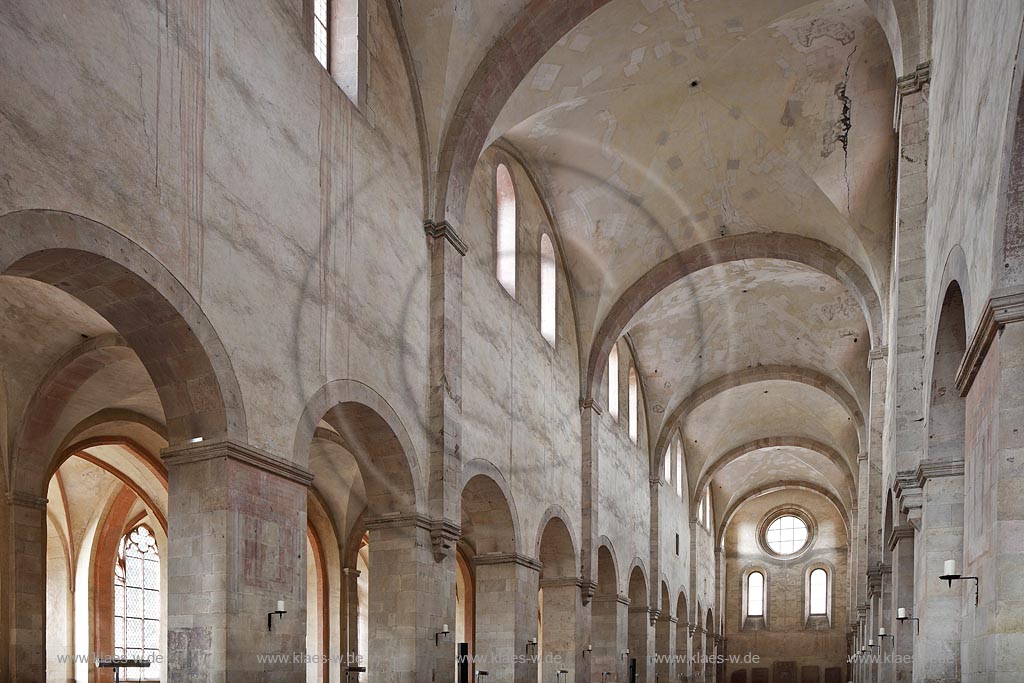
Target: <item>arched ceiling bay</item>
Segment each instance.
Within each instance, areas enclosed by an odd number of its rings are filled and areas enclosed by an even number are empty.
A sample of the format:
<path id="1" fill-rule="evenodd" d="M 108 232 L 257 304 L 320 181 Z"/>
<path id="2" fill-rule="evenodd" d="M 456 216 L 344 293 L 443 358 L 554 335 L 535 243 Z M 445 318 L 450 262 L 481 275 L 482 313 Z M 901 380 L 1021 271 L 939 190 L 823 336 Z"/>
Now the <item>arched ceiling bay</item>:
<path id="1" fill-rule="evenodd" d="M 725 233 L 784 231 L 820 240 L 844 252 L 862 268 L 877 291 L 885 291 L 890 241 L 893 73 L 886 39 L 869 9 L 859 2 L 787 0 L 686 3 L 654 0 L 615 0 L 588 16 L 547 53 L 521 83 L 497 119 L 489 138 L 502 137 L 516 147 L 546 187 L 576 286 L 584 342 L 627 287 L 664 258 Z"/>
<path id="2" fill-rule="evenodd" d="M 865 407 L 867 382 L 866 359 L 870 345 L 863 313 L 846 288 L 837 281 L 807 267 L 789 262 L 759 259 L 712 266 L 674 283 L 650 300 L 635 317 L 627 331 L 641 360 L 654 435 L 667 426 L 664 421 L 683 400 L 707 383 L 731 373 L 757 367 L 775 365 L 807 369 L 829 377 Z"/>
<path id="3" fill-rule="evenodd" d="M 857 493 L 850 488 L 848 472 L 820 454 L 809 449 L 790 447 L 770 447 L 753 451 L 733 461 L 716 472 L 710 483 L 716 510 L 724 512 L 754 492 L 778 484 L 786 485 L 800 480 L 817 486 L 833 495 L 848 511 Z"/>

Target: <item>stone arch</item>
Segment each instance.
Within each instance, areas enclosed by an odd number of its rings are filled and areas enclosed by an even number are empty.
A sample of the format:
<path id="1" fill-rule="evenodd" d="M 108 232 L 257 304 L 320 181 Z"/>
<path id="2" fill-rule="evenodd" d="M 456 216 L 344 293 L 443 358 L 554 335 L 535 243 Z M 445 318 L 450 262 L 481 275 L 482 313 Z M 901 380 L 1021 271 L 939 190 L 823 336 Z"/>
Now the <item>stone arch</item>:
<path id="1" fill-rule="evenodd" d="M 610 0 L 562 0 L 556 3 L 545 0 L 530 0 L 507 25 L 507 29 L 497 36 L 471 76 L 443 131 L 437 155 L 435 183 L 429 202 L 434 222 L 462 220 L 473 170 L 495 120 L 514 91 L 544 54 L 574 27 L 606 4 Z M 870 4 L 878 17 L 880 12 L 876 2 Z M 901 5 L 916 0 L 902 0 Z"/>
<path id="2" fill-rule="evenodd" d="M 654 624 L 655 638 L 655 653 L 658 657 L 653 666 L 657 680 L 669 680 L 670 670 L 669 662 L 672 650 L 670 623 L 673 619 L 669 588 L 664 577 L 660 582 L 658 616 Z"/>
<path id="3" fill-rule="evenodd" d="M 598 582 L 597 593 L 613 595 L 617 595 L 619 591 L 618 568 L 618 563 L 613 546 L 607 536 L 600 536 L 597 552 L 597 563 L 598 568 L 597 575 Z"/>
<path id="4" fill-rule="evenodd" d="M 553 505 L 546 510 L 538 527 L 535 555 L 543 566 L 541 570 L 541 579 L 578 578 L 579 571 L 577 566 L 578 546 L 569 518 L 561 506 Z"/>
<path id="5" fill-rule="evenodd" d="M 748 442 L 735 447 L 714 459 L 710 464 L 706 465 L 699 478 L 693 494 L 694 498 L 691 502 L 691 507 L 695 508 L 699 503 L 698 497 L 717 472 L 730 463 L 754 451 L 776 447 L 791 447 L 800 448 L 824 457 L 843 471 L 844 477 L 851 491 L 855 490 L 855 479 L 849 462 L 833 447 L 810 438 L 792 435 L 769 437 Z"/>
<path id="6" fill-rule="evenodd" d="M 521 552 L 518 518 L 513 500 L 506 484 L 498 471 L 488 462 L 479 459 L 471 461 L 469 471 L 464 471 L 464 484 L 461 491 L 462 540 L 469 545 L 475 555 L 490 553 L 512 554 Z"/>
<path id="7" fill-rule="evenodd" d="M 953 279 L 945 289 L 939 310 L 936 329 L 931 347 L 933 349 L 926 422 L 928 433 L 926 444 L 926 458 L 936 460 L 963 460 L 965 451 L 966 402 L 957 390 L 956 378 L 966 351 L 967 336 L 964 298 L 958 282 Z"/>
<path id="8" fill-rule="evenodd" d="M 597 553 L 597 586 L 591 605 L 593 657 L 591 665 L 591 676 L 598 677 L 602 672 L 615 671 L 620 662 L 619 639 L 619 616 L 620 598 L 617 568 L 618 564 L 613 547 L 607 537 L 600 537 Z"/>
<path id="9" fill-rule="evenodd" d="M 647 680 L 648 662 L 648 649 L 651 608 L 650 601 L 651 596 L 649 576 L 640 558 L 635 558 L 629 571 L 627 587 L 629 601 L 627 625 L 627 645 L 630 654 L 627 659 L 636 661 L 637 680 Z"/>
<path id="10" fill-rule="evenodd" d="M 842 406 L 857 426 L 858 441 L 861 450 L 865 450 L 865 423 L 863 414 L 857 401 L 841 384 L 826 374 L 807 368 L 782 365 L 767 365 L 743 369 L 717 378 L 706 383 L 681 400 L 669 413 L 660 434 L 656 450 L 660 461 L 654 463 L 655 473 L 662 466 L 665 453 L 676 428 L 688 414 L 707 401 L 730 389 L 754 383 L 769 381 L 787 381 L 806 385 L 824 392 Z"/>
<path id="11" fill-rule="evenodd" d="M 629 322 L 649 300 L 673 283 L 706 268 L 731 262 L 754 259 L 767 259 L 789 261 L 815 269 L 845 286 L 859 303 L 868 326 L 873 348 L 881 343 L 883 332 L 883 312 L 879 298 L 868 277 L 855 262 L 838 249 L 818 240 L 791 234 L 772 232 L 768 233 L 746 233 L 718 238 L 694 246 L 663 260 L 630 285 L 608 312 L 595 335 L 591 348 L 584 385 L 584 396 L 590 397 L 603 369 L 603 364 L 613 343 L 619 338 Z"/>
<path id="12" fill-rule="evenodd" d="M 827 499 L 835 508 L 846 526 L 848 537 L 850 528 L 849 512 L 844 504 L 831 492 L 827 488 L 810 482 L 794 480 L 787 480 L 774 483 L 743 492 L 735 497 L 735 501 L 727 508 L 718 527 L 716 539 L 716 547 L 723 548 L 725 534 L 732 519 L 741 507 L 746 503 L 756 498 L 785 489 L 800 489 L 815 492 Z"/>
<path id="13" fill-rule="evenodd" d="M 196 437 L 247 440 L 247 424 L 241 393 L 229 356 L 213 326 L 189 291 L 153 256 L 126 237 L 107 226 L 74 214 L 45 210 L 22 210 L 0 216 L 0 274 L 33 279 L 59 288 L 95 310 L 113 326 L 139 358 L 155 386 L 166 417 L 170 445 L 185 443 Z"/>
<path id="14" fill-rule="evenodd" d="M 15 436 L 13 452 L 17 457 L 11 465 L 14 490 L 24 491 L 43 496 L 50 477 L 63 460 L 52 441 L 62 435 L 55 433 L 55 428 L 66 404 L 86 382 L 112 362 L 136 356 L 123 337 L 117 334 L 107 334 L 86 339 L 63 354 L 50 368 L 37 386 L 25 409 L 25 417 Z"/>
<path id="15" fill-rule="evenodd" d="M 411 438 L 396 412 L 379 394 L 363 383 L 353 380 L 334 380 L 320 388 L 308 402 L 299 421 L 293 447 L 293 462 L 305 466 L 308 461 L 310 445 L 321 421 L 330 425 L 338 437 L 340 443 L 356 460 L 366 491 L 368 508 L 373 516 L 390 512 L 425 513 L 423 482 L 419 471 L 418 460 Z"/>

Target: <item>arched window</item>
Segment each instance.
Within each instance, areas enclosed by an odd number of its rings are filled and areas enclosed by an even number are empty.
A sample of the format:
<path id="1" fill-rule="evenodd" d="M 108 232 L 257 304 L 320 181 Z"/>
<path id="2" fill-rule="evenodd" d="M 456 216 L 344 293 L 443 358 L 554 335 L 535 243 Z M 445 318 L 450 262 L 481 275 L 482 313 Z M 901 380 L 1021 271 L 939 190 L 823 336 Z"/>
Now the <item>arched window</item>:
<path id="1" fill-rule="evenodd" d="M 638 440 L 638 384 L 635 369 L 631 367 L 628 374 L 628 417 L 629 437 L 636 444 Z"/>
<path id="2" fill-rule="evenodd" d="M 314 53 L 317 59 L 324 68 L 328 68 L 328 27 L 329 23 L 328 10 L 328 0 L 313 0 L 313 47 Z"/>
<path id="3" fill-rule="evenodd" d="M 365 29 L 361 27 L 360 0 L 312 0 L 312 48 L 317 61 L 331 73 L 332 78 L 353 103 L 360 106 L 362 99 L 360 95 L 360 84 L 366 80 L 359 75 L 365 71 Z"/>
<path id="4" fill-rule="evenodd" d="M 822 568 L 817 568 L 811 571 L 809 579 L 809 590 L 810 594 L 809 603 L 809 613 L 812 615 L 827 615 L 828 575 L 826 570 Z"/>
<path id="5" fill-rule="evenodd" d="M 747 581 L 747 616 L 752 617 L 764 617 L 764 612 L 765 594 L 764 575 L 759 571 L 755 571 L 748 574 Z"/>
<path id="6" fill-rule="evenodd" d="M 618 353 L 617 346 L 613 346 L 609 355 L 607 372 L 608 376 L 607 380 L 608 388 L 608 407 L 610 416 L 617 421 L 619 413 L 619 372 Z"/>
<path id="7" fill-rule="evenodd" d="M 697 520 L 699 524 L 704 525 L 705 520 L 704 516 L 705 512 L 704 497 L 703 495 L 698 502 L 697 508 Z"/>
<path id="8" fill-rule="evenodd" d="M 664 478 L 667 484 L 671 482 L 673 451 L 675 444 L 671 442 L 664 457 Z"/>
<path id="9" fill-rule="evenodd" d="M 675 451 L 676 463 L 676 492 L 678 496 L 682 497 L 683 493 L 682 460 L 682 447 L 681 442 L 677 437 Z"/>
<path id="10" fill-rule="evenodd" d="M 556 284 L 557 278 L 554 252 L 549 236 L 545 234 L 541 236 L 540 257 L 540 323 L 542 335 L 554 348 L 556 340 Z"/>
<path id="11" fill-rule="evenodd" d="M 118 547 L 118 555 L 114 570 L 114 656 L 120 658 L 148 659 L 155 662 L 160 651 L 160 565 L 155 539 L 150 529 L 144 525 L 140 525 L 121 538 Z M 146 668 L 121 669 L 120 680 L 159 680 L 159 665 Z"/>
<path id="12" fill-rule="evenodd" d="M 497 224 L 496 229 L 496 277 L 509 294 L 515 298 L 516 258 L 516 205 L 515 190 L 509 170 L 504 164 L 499 164 L 496 171 Z"/>
<path id="13" fill-rule="evenodd" d="M 710 488 L 708 488 L 705 492 L 703 503 L 704 507 L 704 519 L 706 528 L 710 531 L 713 525 Z"/>

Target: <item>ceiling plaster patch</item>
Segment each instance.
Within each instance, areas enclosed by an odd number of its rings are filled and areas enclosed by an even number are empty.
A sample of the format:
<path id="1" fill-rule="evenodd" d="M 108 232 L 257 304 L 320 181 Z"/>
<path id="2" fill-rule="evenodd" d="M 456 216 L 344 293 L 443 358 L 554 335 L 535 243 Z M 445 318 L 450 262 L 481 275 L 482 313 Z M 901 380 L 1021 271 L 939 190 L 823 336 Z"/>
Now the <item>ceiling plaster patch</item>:
<path id="1" fill-rule="evenodd" d="M 578 52 L 584 52 L 592 41 L 592 38 L 588 35 L 581 33 L 575 35 L 569 45 L 569 49 Z"/>
<path id="2" fill-rule="evenodd" d="M 640 35 L 647 31 L 649 27 L 643 23 L 637 22 L 631 29 L 633 33 Z"/>
<path id="3" fill-rule="evenodd" d="M 561 65 L 547 63 L 543 63 L 538 66 L 531 85 L 531 89 L 548 92 L 552 87 L 561 69 Z"/>
<path id="4" fill-rule="evenodd" d="M 646 51 L 646 47 L 639 47 L 632 50 L 629 64 L 624 69 L 624 73 L 628 78 L 639 72 L 640 66 L 643 62 L 645 57 Z"/>
<path id="5" fill-rule="evenodd" d="M 585 88 L 600 78 L 603 73 L 603 67 L 599 66 L 596 66 L 583 75 L 581 82 L 581 86 Z"/>

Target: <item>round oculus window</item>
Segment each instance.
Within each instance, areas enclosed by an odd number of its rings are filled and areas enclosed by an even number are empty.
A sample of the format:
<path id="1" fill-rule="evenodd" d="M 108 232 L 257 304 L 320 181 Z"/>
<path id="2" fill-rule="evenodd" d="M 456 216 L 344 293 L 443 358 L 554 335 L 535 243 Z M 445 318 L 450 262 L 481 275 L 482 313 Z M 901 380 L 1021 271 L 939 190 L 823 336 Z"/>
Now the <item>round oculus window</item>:
<path id="1" fill-rule="evenodd" d="M 805 521 L 793 515 L 786 514 L 780 516 L 771 522 L 765 531 L 764 540 L 770 550 L 780 556 L 789 556 L 797 553 L 805 547 L 809 538 L 809 530 Z"/>

